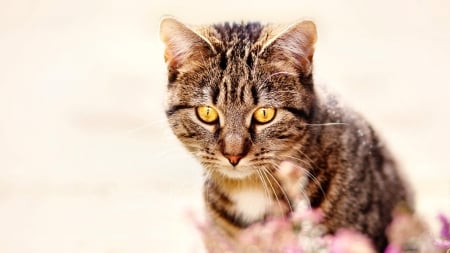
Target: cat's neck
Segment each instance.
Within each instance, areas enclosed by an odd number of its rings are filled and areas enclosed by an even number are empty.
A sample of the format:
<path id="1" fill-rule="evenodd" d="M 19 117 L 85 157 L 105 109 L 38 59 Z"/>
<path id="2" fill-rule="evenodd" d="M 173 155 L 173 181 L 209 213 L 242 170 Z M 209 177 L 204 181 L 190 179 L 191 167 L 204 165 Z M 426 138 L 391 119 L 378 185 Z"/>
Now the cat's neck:
<path id="1" fill-rule="evenodd" d="M 253 189 L 262 188 L 260 180 L 256 172 L 244 178 L 237 179 L 228 177 L 219 172 L 212 172 L 211 174 L 210 172 L 206 181 L 214 184 L 221 188 L 225 192 L 232 192 L 244 190 L 249 189 Z"/>
<path id="2" fill-rule="evenodd" d="M 254 174 L 242 179 L 237 179 L 227 178 L 222 175 L 214 175 L 214 173 L 210 174 L 209 178 L 205 182 L 205 189 L 214 190 L 221 193 L 230 201 L 231 207 L 236 216 L 240 218 L 244 224 L 250 224 L 256 221 L 264 219 L 270 216 L 276 216 L 283 215 L 289 211 L 289 200 L 286 201 L 278 183 L 275 178 L 260 178 L 256 172 Z"/>

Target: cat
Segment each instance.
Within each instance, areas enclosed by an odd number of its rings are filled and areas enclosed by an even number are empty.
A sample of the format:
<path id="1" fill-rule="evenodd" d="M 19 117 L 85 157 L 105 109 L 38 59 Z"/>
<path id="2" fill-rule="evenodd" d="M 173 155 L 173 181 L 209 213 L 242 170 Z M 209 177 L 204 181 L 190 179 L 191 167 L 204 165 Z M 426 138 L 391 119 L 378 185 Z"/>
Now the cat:
<path id="1" fill-rule="evenodd" d="M 400 203 L 407 203 L 412 209 L 412 198 L 392 156 L 369 123 L 359 114 L 340 103 L 336 97 L 315 86 L 313 80 L 313 64 L 314 46 L 317 38 L 316 25 L 311 21 L 300 21 L 289 26 L 262 24 L 258 22 L 226 23 L 193 27 L 184 24 L 173 18 L 167 17 L 161 21 L 160 36 L 165 46 L 164 57 L 168 71 L 166 114 L 171 128 L 181 142 L 202 164 L 205 172 L 204 197 L 207 212 L 216 225 L 232 237 L 242 229 L 271 216 L 288 215 L 292 207 L 289 199 L 275 174 L 281 161 L 291 161 L 306 169 L 310 179 L 303 190 L 307 195 L 312 208 L 320 208 L 324 214 L 324 224 L 331 234 L 342 228 L 350 228 L 363 233 L 372 239 L 376 248 L 380 251 L 387 245 L 385 230 L 390 221 L 393 208 Z"/>

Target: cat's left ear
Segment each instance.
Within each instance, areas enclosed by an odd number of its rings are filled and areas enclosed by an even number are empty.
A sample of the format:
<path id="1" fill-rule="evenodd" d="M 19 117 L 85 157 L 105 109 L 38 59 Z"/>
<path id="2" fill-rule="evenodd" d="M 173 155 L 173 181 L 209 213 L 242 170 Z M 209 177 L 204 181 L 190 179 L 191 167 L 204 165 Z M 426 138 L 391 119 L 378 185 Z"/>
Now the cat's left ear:
<path id="1" fill-rule="evenodd" d="M 298 69 L 307 73 L 311 72 L 314 52 L 314 46 L 317 39 L 317 33 L 315 24 L 311 21 L 302 21 L 293 24 L 284 29 L 266 42 L 263 46 L 260 53 L 270 50 L 272 60 L 280 60 L 292 62 Z"/>

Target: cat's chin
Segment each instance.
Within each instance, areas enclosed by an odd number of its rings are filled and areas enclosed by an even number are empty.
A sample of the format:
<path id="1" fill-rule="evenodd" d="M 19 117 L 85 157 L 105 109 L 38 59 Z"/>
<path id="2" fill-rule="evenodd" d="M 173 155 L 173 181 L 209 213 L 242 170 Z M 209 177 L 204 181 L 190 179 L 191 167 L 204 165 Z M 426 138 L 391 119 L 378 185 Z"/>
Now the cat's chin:
<path id="1" fill-rule="evenodd" d="M 246 169 L 244 170 L 236 168 L 221 168 L 218 170 L 220 174 L 231 179 L 244 179 L 250 176 L 254 173 L 254 171 Z"/>

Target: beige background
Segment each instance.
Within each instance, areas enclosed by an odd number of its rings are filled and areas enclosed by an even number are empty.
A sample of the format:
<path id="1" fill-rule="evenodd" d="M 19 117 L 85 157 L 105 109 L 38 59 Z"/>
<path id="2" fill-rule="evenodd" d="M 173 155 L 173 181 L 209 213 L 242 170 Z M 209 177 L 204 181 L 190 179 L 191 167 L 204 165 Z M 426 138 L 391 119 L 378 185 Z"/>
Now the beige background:
<path id="1" fill-rule="evenodd" d="M 416 191 L 418 211 L 436 225 L 434 217 L 440 210 L 450 215 L 450 171 L 449 167 L 450 117 L 450 2 L 445 0 L 353 1 L 167 1 L 137 1 L 0 0 L 0 253 L 23 252 L 196 252 L 195 233 L 184 217 L 186 210 L 201 210 L 201 170 L 198 164 L 183 150 L 167 128 L 163 112 L 163 101 L 165 85 L 165 68 L 162 57 L 162 46 L 158 39 L 158 20 L 167 13 L 187 22 L 196 24 L 233 20 L 260 20 L 266 22 L 292 22 L 306 16 L 317 23 L 319 32 L 315 69 L 317 83 L 325 84 L 340 94 L 346 102 L 367 116 L 380 131 L 397 155 Z"/>

